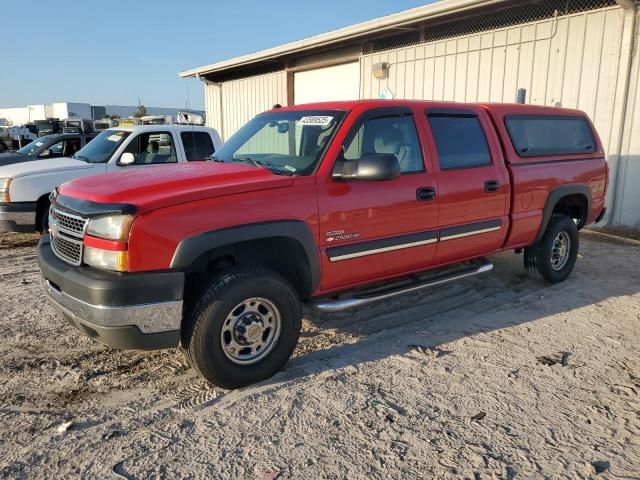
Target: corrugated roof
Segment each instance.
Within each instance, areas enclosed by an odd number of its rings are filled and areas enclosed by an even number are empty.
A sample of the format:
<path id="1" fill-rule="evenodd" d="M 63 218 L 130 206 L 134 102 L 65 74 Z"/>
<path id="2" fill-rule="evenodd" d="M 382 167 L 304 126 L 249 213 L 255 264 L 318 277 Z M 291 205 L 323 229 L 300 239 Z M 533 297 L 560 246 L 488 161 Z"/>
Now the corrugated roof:
<path id="1" fill-rule="evenodd" d="M 379 33 L 419 21 L 468 11 L 476 8 L 504 2 L 508 0 L 442 0 L 437 2 L 390 15 L 359 23 L 354 25 L 261 51 L 188 70 L 178 73 L 183 78 L 193 77 L 249 65 L 285 55 L 299 53 L 315 48 L 329 45 L 371 34 Z"/>

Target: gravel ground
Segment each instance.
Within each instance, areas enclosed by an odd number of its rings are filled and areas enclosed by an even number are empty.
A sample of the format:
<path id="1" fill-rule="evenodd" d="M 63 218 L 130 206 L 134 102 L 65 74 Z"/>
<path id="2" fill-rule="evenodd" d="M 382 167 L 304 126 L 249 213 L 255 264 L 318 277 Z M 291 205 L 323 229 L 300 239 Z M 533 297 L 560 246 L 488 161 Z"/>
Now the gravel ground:
<path id="1" fill-rule="evenodd" d="M 121 352 L 104 347 L 75 332 L 46 305 L 38 283 L 39 276 L 33 246 L 0 249 L 0 476 L 40 478 L 254 478 L 260 480 L 279 478 L 466 478 L 475 479 L 502 478 L 640 478 L 640 248 L 584 239 L 575 274 L 563 285 L 542 286 L 525 279 L 521 256 L 510 254 L 495 256 L 495 272 L 342 315 L 306 314 L 300 347 L 283 372 L 263 384 L 231 392 L 208 386 L 194 374 L 178 350 L 151 353 Z"/>

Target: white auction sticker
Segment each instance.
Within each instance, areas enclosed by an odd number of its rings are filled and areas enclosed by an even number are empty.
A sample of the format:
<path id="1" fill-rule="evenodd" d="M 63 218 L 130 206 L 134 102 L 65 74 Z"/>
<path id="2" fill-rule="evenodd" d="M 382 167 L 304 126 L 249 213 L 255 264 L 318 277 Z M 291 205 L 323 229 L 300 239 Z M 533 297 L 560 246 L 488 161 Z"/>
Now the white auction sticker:
<path id="1" fill-rule="evenodd" d="M 305 116 L 300 119 L 298 123 L 299 125 L 314 126 L 328 126 L 332 122 L 333 118 L 332 116 Z"/>
<path id="2" fill-rule="evenodd" d="M 107 137 L 107 141 L 118 142 L 122 139 L 122 136 L 119 134 L 114 134 Z"/>

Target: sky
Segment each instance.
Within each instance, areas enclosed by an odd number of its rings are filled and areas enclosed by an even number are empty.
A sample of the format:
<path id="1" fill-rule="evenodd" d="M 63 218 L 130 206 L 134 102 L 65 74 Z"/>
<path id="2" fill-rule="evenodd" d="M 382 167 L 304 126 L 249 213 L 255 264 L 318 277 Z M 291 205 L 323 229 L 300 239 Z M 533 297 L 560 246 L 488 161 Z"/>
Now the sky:
<path id="1" fill-rule="evenodd" d="M 66 1 L 31 0 L 27 12 L 22 1 L 3 1 L 0 29 L 3 45 L 0 66 L 0 108 L 55 102 L 85 102 L 93 104 L 144 105 L 158 107 L 186 107 L 204 109 L 203 89 L 199 80 L 185 80 L 178 77 L 180 71 L 268 48 L 432 2 L 427 0 L 328 0 L 313 2 L 287 0 L 272 1 L 158 0 Z"/>

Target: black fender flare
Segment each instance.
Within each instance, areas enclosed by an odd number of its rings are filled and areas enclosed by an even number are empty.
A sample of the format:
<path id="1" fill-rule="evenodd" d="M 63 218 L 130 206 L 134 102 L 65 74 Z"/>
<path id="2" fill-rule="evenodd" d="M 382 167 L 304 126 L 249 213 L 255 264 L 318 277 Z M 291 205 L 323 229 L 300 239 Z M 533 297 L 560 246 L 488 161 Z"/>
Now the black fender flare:
<path id="1" fill-rule="evenodd" d="M 587 200 L 587 211 L 585 221 L 587 221 L 590 214 L 592 198 L 591 197 L 591 190 L 586 184 L 570 184 L 561 186 L 551 191 L 548 196 L 545 205 L 541 225 L 536 237 L 534 243 L 538 243 L 542 238 L 546 230 L 554 209 L 558 202 L 563 198 L 570 195 L 580 194 L 585 196 Z"/>
<path id="2" fill-rule="evenodd" d="M 311 229 L 304 221 L 294 220 L 282 220 L 256 223 L 209 231 L 184 239 L 178 244 L 171 262 L 171 269 L 178 270 L 186 270 L 201 256 L 217 248 L 246 241 L 280 237 L 293 239 L 301 245 L 307 257 L 309 270 L 311 277 L 311 294 L 318 288 L 320 281 L 320 260 L 317 245 Z"/>

